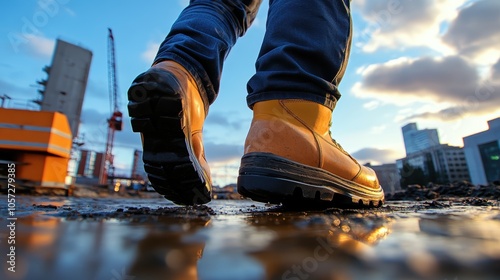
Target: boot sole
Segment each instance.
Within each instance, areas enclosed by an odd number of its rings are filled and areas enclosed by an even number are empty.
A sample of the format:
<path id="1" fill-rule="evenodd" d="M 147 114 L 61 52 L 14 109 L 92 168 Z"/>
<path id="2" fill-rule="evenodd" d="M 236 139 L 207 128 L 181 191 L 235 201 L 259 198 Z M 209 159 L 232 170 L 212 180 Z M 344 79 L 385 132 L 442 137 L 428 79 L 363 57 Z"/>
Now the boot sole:
<path id="1" fill-rule="evenodd" d="M 142 133 L 143 141 L 143 156 L 144 166 L 150 182 L 155 190 L 169 200 L 177 204 L 186 205 L 203 204 L 211 201 L 211 187 L 200 164 L 194 155 L 191 142 L 190 127 L 187 118 L 183 118 L 185 107 L 181 97 L 179 83 L 173 75 L 166 71 L 151 69 L 136 78 L 128 92 L 128 109 L 133 131 Z"/>
<path id="2" fill-rule="evenodd" d="M 242 157 L 237 186 L 238 192 L 242 195 L 257 201 L 276 204 L 282 204 L 293 207 L 314 207 L 323 208 L 328 207 L 351 208 L 371 208 L 383 206 L 384 196 L 382 188 L 375 190 L 345 179 L 324 170 L 302 164 L 268 153 L 250 153 Z"/>

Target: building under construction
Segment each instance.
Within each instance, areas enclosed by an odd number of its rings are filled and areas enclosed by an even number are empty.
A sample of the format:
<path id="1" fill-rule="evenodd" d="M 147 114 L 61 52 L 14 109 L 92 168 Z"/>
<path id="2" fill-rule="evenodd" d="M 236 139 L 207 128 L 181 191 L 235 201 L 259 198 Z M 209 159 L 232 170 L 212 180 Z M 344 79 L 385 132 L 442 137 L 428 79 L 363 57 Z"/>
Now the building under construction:
<path id="1" fill-rule="evenodd" d="M 73 137 L 77 137 L 81 114 L 90 68 L 92 57 L 92 52 L 79 46 L 57 39 L 57 42 L 51 66 L 45 67 L 44 70 L 48 74 L 48 78 L 37 82 L 45 87 L 40 90 L 41 96 L 40 102 L 42 111 L 59 112 L 67 116 Z"/>
<path id="2" fill-rule="evenodd" d="M 92 52 L 80 47 L 58 39 L 51 65 L 43 69 L 48 75 L 47 79 L 37 82 L 44 87 L 38 91 L 42 97 L 35 102 L 41 105 L 41 111 L 37 111 L 0 108 L 0 163 L 16 163 L 16 182 L 18 186 L 60 188 L 65 189 L 67 172 L 74 138 L 77 136 L 82 106 L 88 78 L 92 56 Z M 6 178 L 4 173 L 2 169 L 1 177 Z"/>

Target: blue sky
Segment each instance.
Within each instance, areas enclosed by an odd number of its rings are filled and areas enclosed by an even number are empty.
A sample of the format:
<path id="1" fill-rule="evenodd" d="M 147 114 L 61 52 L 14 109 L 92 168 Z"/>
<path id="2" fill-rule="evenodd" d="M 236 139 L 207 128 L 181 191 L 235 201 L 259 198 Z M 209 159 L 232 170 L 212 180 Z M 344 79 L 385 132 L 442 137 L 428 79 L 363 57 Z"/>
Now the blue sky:
<path id="1" fill-rule="evenodd" d="M 352 2 L 354 38 L 348 68 L 340 87 L 342 97 L 333 114 L 332 136 L 361 162 L 388 163 L 404 156 L 404 147 L 400 127 L 409 122 L 417 122 L 420 128 L 438 128 L 441 142 L 462 147 L 462 137 L 487 129 L 486 121 L 500 116 L 500 4 L 498 0 L 420 0 L 360 0 Z M 35 81 L 46 77 L 41 68 L 50 64 L 56 38 L 85 47 L 94 53 L 83 109 L 81 132 L 85 134 L 86 148 L 103 151 L 106 137 L 106 119 L 110 116 L 107 71 L 107 27 L 112 28 L 115 37 L 118 81 L 122 111 L 126 114 L 126 91 L 134 77 L 148 68 L 160 43 L 181 11 L 187 4 L 186 0 L 112 1 L 43 0 L 39 1 L 5 1 L 1 3 L 0 48 L 3 57 L 0 63 L 0 95 L 6 94 L 13 98 L 6 106 L 20 108 L 36 97 Z M 243 38 L 239 39 L 229 56 L 224 67 L 219 97 L 210 109 L 204 132 L 207 157 L 212 168 L 215 184 L 224 184 L 235 180 L 239 159 L 243 152 L 243 144 L 251 119 L 251 112 L 245 104 L 246 83 L 254 71 L 254 64 L 264 34 L 268 2 L 264 1 L 254 24 Z M 115 151 L 115 164 L 119 173 L 130 173 L 133 149 L 140 148 L 139 136 L 132 133 L 127 118 L 123 131 L 116 134 Z"/>

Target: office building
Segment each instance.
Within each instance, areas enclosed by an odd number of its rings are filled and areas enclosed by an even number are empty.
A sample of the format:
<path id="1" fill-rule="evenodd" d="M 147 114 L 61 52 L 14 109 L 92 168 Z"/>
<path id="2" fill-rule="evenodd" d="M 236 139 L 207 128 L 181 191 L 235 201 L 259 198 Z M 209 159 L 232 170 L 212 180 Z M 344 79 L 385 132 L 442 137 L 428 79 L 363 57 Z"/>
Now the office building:
<path id="1" fill-rule="evenodd" d="M 416 123 L 410 123 L 402 127 L 402 132 L 406 151 L 406 155 L 408 155 L 430 148 L 434 146 L 440 145 L 440 142 L 437 130 L 435 129 L 427 129 L 419 130 Z"/>
<path id="2" fill-rule="evenodd" d="M 416 123 L 411 123 L 402 127 L 403 136 L 407 157 L 397 160 L 396 164 L 400 174 L 401 182 L 404 186 L 411 180 L 416 180 L 414 176 L 418 176 L 420 181 L 426 182 L 443 183 L 448 183 L 458 181 L 470 180 L 469 172 L 463 149 L 459 147 L 452 146 L 445 144 L 440 144 L 437 129 L 428 129 L 418 130 Z M 418 171 L 422 173 L 417 175 Z"/>
<path id="3" fill-rule="evenodd" d="M 488 121 L 488 130 L 462 138 L 464 142 L 465 157 L 466 157 L 471 178 L 473 184 L 481 184 L 485 185 L 495 181 L 500 181 L 500 117 L 492 120 Z"/>
<path id="4" fill-rule="evenodd" d="M 424 179 L 427 182 L 442 183 L 449 183 L 457 181 L 470 181 L 470 177 L 463 149 L 459 147 L 451 146 L 444 144 L 440 144 L 442 145 L 430 147 L 430 148 L 413 153 L 402 159 L 397 160 L 397 168 L 399 169 L 402 183 L 405 184 L 405 180 L 413 175 L 416 170 L 420 169 L 423 173 Z M 402 168 L 406 165 L 410 167 L 409 169 Z"/>

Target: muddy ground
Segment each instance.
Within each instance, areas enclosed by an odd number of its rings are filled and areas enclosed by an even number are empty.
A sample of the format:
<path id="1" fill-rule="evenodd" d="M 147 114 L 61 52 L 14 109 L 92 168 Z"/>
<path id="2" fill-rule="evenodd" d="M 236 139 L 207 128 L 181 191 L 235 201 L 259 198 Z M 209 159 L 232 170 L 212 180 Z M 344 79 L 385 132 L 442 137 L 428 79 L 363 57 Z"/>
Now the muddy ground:
<path id="1" fill-rule="evenodd" d="M 97 197 L 17 196 L 14 216 L 9 216 L 7 196 L 0 196 L 2 220 L 0 231 L 0 257 L 3 266 L 0 275 L 0 279 L 137 279 L 390 279 L 500 279 L 500 211 L 498 185 L 481 190 L 471 185 L 461 185 L 450 195 L 450 189 L 439 191 L 438 186 L 413 186 L 404 193 L 388 196 L 384 207 L 374 210 L 352 209 L 328 209 L 309 211 L 295 210 L 244 200 L 217 200 L 203 206 L 179 207 L 162 198 L 149 195 L 134 197 L 107 196 Z M 15 272 L 11 272 L 12 246 L 8 241 L 15 239 L 14 250 Z M 459 190 L 465 191 L 469 197 L 457 197 Z M 14 239 L 8 226 L 15 222 Z"/>

